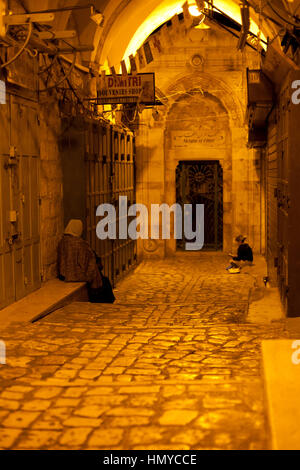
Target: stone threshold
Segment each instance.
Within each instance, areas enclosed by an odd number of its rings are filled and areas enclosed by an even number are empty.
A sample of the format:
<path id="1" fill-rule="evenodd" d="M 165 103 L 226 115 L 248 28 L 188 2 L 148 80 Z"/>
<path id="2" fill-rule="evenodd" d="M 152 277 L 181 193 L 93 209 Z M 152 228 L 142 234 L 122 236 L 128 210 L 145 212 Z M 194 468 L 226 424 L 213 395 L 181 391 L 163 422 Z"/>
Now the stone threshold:
<path id="1" fill-rule="evenodd" d="M 57 310 L 73 302 L 88 301 L 87 291 L 85 283 L 64 283 L 57 279 L 55 279 L 46 283 L 38 290 L 30 294 L 24 298 L 0 311 L 0 328 L 4 328 L 15 322 L 28 322 L 33 323 L 43 318 Z"/>

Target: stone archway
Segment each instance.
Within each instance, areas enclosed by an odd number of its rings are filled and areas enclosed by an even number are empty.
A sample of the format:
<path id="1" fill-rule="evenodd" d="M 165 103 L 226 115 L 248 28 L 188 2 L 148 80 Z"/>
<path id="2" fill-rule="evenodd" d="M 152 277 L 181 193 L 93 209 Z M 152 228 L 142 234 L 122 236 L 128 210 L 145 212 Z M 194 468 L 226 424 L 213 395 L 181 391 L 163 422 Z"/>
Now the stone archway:
<path id="1" fill-rule="evenodd" d="M 156 96 L 164 104 L 156 109 L 143 111 L 137 133 L 137 199 L 149 208 L 154 204 L 166 203 L 171 206 L 176 202 L 176 168 L 179 161 L 218 161 L 222 167 L 224 178 L 223 250 L 228 252 L 232 251 L 235 237 L 241 233 L 246 234 L 256 253 L 260 251 L 261 243 L 261 222 L 263 215 L 263 207 L 261 203 L 261 174 L 257 157 L 254 151 L 247 148 L 247 128 L 245 118 L 247 103 L 245 72 L 245 66 L 253 67 L 257 59 L 256 54 L 247 52 L 242 56 L 236 55 L 233 50 L 234 41 L 214 27 L 205 32 L 201 31 L 191 37 L 174 33 L 171 46 L 155 58 L 144 71 L 156 73 Z M 193 120 L 190 110 L 191 106 L 195 108 L 194 114 L 199 121 L 198 129 L 193 129 L 197 134 L 201 134 L 201 118 L 203 130 L 207 125 L 210 132 L 215 124 L 222 140 L 214 139 L 208 144 L 200 139 L 190 143 L 184 155 L 184 149 L 176 149 L 174 145 L 174 133 L 179 132 L 179 142 L 182 125 L 187 112 L 187 120 Z M 174 254 L 176 250 L 176 240 L 159 240 L 151 250 L 144 247 L 144 243 L 139 243 L 139 253 L 141 257 L 155 256 L 161 257 Z M 218 47 L 223 48 L 223 57 L 218 52 Z M 171 124 L 172 119 L 178 122 L 178 126 Z M 211 116 L 211 121 L 207 122 L 207 116 Z M 192 61 L 196 54 L 198 61 Z"/>
<path id="2" fill-rule="evenodd" d="M 217 97 L 197 88 L 185 93 L 176 101 L 172 105 L 166 118 L 164 151 L 165 155 L 165 194 L 166 202 L 170 206 L 176 202 L 176 169 L 179 163 L 185 161 L 206 162 L 218 161 L 223 169 L 223 189 L 224 193 L 223 212 L 224 216 L 223 233 L 223 246 L 225 250 L 230 250 L 232 243 L 232 226 L 230 222 L 233 218 L 232 209 L 232 142 L 229 116 L 226 109 Z M 166 241 L 166 254 L 172 254 L 176 249 L 176 240 Z"/>

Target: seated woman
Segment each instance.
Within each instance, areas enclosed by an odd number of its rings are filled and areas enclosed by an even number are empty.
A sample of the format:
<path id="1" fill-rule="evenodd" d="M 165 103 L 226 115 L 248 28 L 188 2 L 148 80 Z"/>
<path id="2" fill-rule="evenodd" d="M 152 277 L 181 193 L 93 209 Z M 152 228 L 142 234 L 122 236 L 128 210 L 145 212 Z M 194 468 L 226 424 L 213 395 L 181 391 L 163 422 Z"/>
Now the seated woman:
<path id="1" fill-rule="evenodd" d="M 58 265 L 59 279 L 66 282 L 87 282 L 90 301 L 94 303 L 113 303 L 104 299 L 103 284 L 103 278 L 98 266 L 99 260 L 87 242 L 82 239 L 83 229 L 83 223 L 79 220 L 71 220 L 66 228 L 62 239 L 59 244 L 58 251 Z"/>
<path id="2" fill-rule="evenodd" d="M 240 269 L 247 264 L 252 266 L 253 260 L 253 252 L 251 247 L 246 243 L 246 237 L 245 237 L 241 235 L 236 238 L 236 241 L 238 245 L 238 249 L 237 256 L 235 256 L 231 254 L 229 255 L 232 257 L 232 261 L 230 265 L 227 269 L 230 273 L 236 273 L 240 272 Z"/>

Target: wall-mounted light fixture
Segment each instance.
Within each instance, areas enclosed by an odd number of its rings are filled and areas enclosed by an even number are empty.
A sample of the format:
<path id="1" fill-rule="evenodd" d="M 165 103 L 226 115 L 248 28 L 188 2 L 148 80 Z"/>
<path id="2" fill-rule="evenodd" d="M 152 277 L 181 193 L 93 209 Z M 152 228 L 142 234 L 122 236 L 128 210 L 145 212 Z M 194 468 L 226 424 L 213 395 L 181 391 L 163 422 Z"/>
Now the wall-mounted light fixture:
<path id="1" fill-rule="evenodd" d="M 96 25 L 100 27 L 103 26 L 104 18 L 103 14 L 94 8 L 93 8 L 90 16 L 91 20 L 96 23 Z"/>

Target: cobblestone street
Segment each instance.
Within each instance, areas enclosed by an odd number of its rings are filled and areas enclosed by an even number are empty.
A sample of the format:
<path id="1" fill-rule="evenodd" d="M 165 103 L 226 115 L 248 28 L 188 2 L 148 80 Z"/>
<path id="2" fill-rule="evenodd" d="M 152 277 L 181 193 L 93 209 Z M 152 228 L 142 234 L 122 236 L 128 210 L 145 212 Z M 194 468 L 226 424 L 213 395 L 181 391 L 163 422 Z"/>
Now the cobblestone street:
<path id="1" fill-rule="evenodd" d="M 169 260 L 143 263 L 118 285 L 116 293 L 117 301 L 113 306 L 75 303 L 64 308 L 33 325 L 15 324 L 0 333 L 0 337 L 7 345 L 7 366 L 0 366 L 0 449 L 77 449 L 130 450 L 149 449 L 164 450 L 233 449 L 268 449 L 268 426 L 265 413 L 261 358 L 261 340 L 287 337 L 284 322 L 254 324 L 247 322 L 250 293 L 255 287 L 255 279 L 250 268 L 239 275 L 231 276 L 224 270 L 228 256 L 204 253 L 193 256 L 181 255 Z"/>

